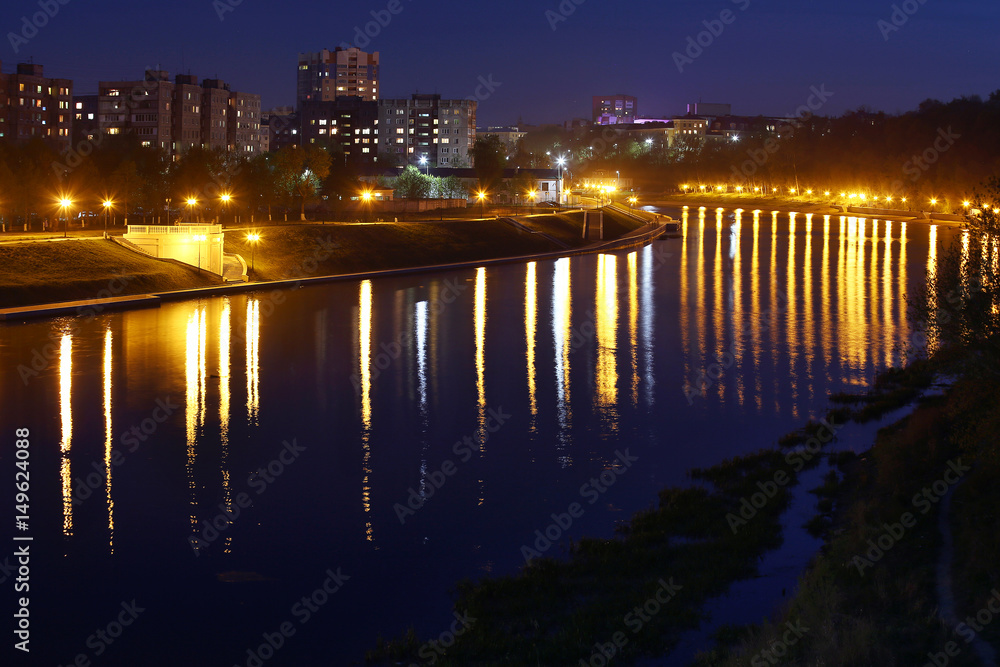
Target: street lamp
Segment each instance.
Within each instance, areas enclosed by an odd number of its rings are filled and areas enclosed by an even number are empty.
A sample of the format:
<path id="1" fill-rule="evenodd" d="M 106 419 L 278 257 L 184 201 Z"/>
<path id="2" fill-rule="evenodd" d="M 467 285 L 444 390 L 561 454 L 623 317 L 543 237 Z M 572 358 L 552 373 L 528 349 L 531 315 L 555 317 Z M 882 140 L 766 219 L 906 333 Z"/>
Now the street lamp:
<path id="1" fill-rule="evenodd" d="M 630 213 L 637 202 L 637 197 L 633 196 L 628 199 L 628 200 L 630 204 Z"/>
<path id="2" fill-rule="evenodd" d="M 246 236 L 247 240 L 251 245 L 251 274 L 254 274 L 254 265 L 255 245 L 259 242 L 261 237 L 259 233 L 251 233 Z"/>
<path id="3" fill-rule="evenodd" d="M 66 197 L 62 197 L 59 201 L 60 207 L 63 212 L 64 216 L 64 238 L 66 238 L 68 233 L 68 211 L 73 203 L 70 199 Z"/>
<path id="4" fill-rule="evenodd" d="M 371 215 L 370 214 L 371 207 L 370 206 L 372 198 L 372 193 L 369 189 L 362 192 L 361 197 L 366 207 L 366 222 L 370 222 Z"/>
<path id="5" fill-rule="evenodd" d="M 165 197 L 166 209 L 166 220 L 167 226 L 170 226 L 170 205 L 172 201 L 172 197 Z"/>
<path id="6" fill-rule="evenodd" d="M 193 208 L 198 204 L 197 199 L 193 198 L 187 198 L 186 203 L 189 209 L 189 214 L 190 222 L 194 222 L 193 215 Z"/>
<path id="7" fill-rule="evenodd" d="M 104 210 L 105 216 L 105 223 L 104 236 L 107 237 L 108 218 L 109 216 L 110 210 L 113 205 L 113 200 L 106 199 L 103 203 Z"/>
<path id="8" fill-rule="evenodd" d="M 478 198 L 481 204 L 482 218 L 486 219 L 485 218 L 485 200 L 487 195 L 485 191 L 480 190 L 477 195 Z"/>
<path id="9" fill-rule="evenodd" d="M 558 169 L 558 176 L 556 198 L 557 199 L 556 203 L 562 206 L 562 198 L 560 194 L 562 187 L 562 170 L 566 163 L 566 159 L 561 155 L 556 161 Z"/>
<path id="10" fill-rule="evenodd" d="M 537 194 L 535 190 L 531 190 L 530 192 L 529 190 L 528 196 L 531 202 L 532 208 L 534 205 L 536 195 Z"/>
<path id="11" fill-rule="evenodd" d="M 223 211 L 225 214 L 232 199 L 231 194 L 225 193 L 220 196 L 220 200 L 223 206 Z"/>
<path id="12" fill-rule="evenodd" d="M 426 168 L 426 174 L 429 175 L 429 170 L 428 159 L 425 154 L 424 156 L 419 157 L 419 164 L 424 167 Z"/>

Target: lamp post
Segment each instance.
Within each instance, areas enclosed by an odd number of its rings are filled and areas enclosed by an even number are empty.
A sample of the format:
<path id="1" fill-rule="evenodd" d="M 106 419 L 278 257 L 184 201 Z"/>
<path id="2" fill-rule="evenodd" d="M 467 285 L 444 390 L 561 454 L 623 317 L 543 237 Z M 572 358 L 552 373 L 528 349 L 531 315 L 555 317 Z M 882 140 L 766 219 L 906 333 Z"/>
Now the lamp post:
<path id="1" fill-rule="evenodd" d="M 633 208 L 637 202 L 637 198 L 635 196 L 631 196 L 628 200 L 630 204 L 630 212 L 631 214 Z"/>
<path id="2" fill-rule="evenodd" d="M 562 198 L 561 194 L 562 190 L 562 171 L 567 159 L 561 156 L 557 160 L 558 174 L 558 178 L 556 192 L 556 203 L 561 206 L 562 204 Z"/>
<path id="3" fill-rule="evenodd" d="M 429 168 L 428 159 L 426 155 L 419 157 L 419 163 L 421 166 L 426 168 L 425 172 L 429 177 Z"/>
<path id="4" fill-rule="evenodd" d="M 170 205 L 172 201 L 172 197 L 165 197 L 166 209 L 166 222 L 167 226 L 170 226 Z"/>
<path id="5" fill-rule="evenodd" d="M 478 192 L 477 196 L 481 204 L 481 215 L 485 220 L 485 205 L 486 193 L 482 190 Z"/>
<path id="6" fill-rule="evenodd" d="M 370 223 L 371 219 L 371 207 L 372 193 L 369 189 L 362 192 L 361 198 L 364 203 L 366 214 L 365 221 Z"/>
<path id="7" fill-rule="evenodd" d="M 231 194 L 225 193 L 220 196 L 220 200 L 222 204 L 223 208 L 223 214 L 225 214 L 232 199 Z M 222 222 L 220 218 L 220 224 Z"/>
<path id="8" fill-rule="evenodd" d="M 193 218 L 193 210 L 195 206 L 198 202 L 195 198 L 188 198 L 186 202 L 189 209 L 189 214 L 190 222 L 195 222 Z"/>
<path id="9" fill-rule="evenodd" d="M 105 221 L 104 236 L 106 239 L 107 235 L 108 221 L 110 210 L 114 202 L 106 199 L 103 203 L 104 210 L 105 216 Z"/>
<path id="10" fill-rule="evenodd" d="M 68 238 L 68 212 L 73 202 L 69 199 L 65 197 L 60 199 L 60 207 L 63 212 L 64 216 L 64 238 Z"/>
<path id="11" fill-rule="evenodd" d="M 255 247 L 257 243 L 260 239 L 260 233 L 251 233 L 246 236 L 248 241 L 251 245 L 251 274 L 254 274 L 254 265 Z"/>

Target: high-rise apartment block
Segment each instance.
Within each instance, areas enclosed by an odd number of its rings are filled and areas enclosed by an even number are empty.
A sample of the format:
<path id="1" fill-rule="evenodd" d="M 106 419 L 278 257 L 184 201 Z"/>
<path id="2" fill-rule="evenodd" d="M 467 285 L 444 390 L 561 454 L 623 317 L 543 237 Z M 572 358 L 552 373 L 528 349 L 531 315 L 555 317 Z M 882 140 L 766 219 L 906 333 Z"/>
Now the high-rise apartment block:
<path id="1" fill-rule="evenodd" d="M 379 52 L 367 53 L 355 47 L 338 47 L 332 51 L 326 49 L 311 53 L 300 53 L 298 59 L 297 84 L 297 107 L 300 111 L 304 103 L 310 101 L 332 101 L 341 97 L 358 97 L 365 100 L 374 101 L 379 99 Z"/>
<path id="2" fill-rule="evenodd" d="M 72 123 L 71 108 L 73 82 L 69 79 L 44 77 L 42 65 L 19 63 L 16 67 L 16 72 L 11 74 L 0 74 L 0 139 L 23 140 L 39 137 L 51 140 L 57 150 L 64 150 L 70 146 Z"/>
<path id="3" fill-rule="evenodd" d="M 197 77 L 190 75 L 177 75 L 172 82 L 167 71 L 148 70 L 142 80 L 124 81 L 100 81 L 94 113 L 94 96 L 80 96 L 73 101 L 77 138 L 94 137 L 98 132 L 111 135 L 132 133 L 138 136 L 143 146 L 159 148 L 176 157 L 196 145 L 205 148 L 256 154 L 262 152 L 260 95 L 235 92 L 222 80 L 208 79 L 199 84 Z"/>

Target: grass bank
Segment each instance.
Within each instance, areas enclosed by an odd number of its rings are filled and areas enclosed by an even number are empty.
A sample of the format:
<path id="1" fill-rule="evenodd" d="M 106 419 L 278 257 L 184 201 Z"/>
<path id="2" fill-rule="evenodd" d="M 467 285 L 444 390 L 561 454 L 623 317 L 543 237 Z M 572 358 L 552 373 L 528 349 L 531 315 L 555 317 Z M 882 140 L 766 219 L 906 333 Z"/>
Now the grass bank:
<path id="1" fill-rule="evenodd" d="M 1000 619 L 988 607 L 1000 587 L 1000 571 L 995 564 L 998 551 L 998 443 L 997 379 L 975 374 L 963 376 L 943 394 L 924 399 L 909 416 L 880 430 L 872 450 L 859 457 L 839 456 L 840 474 L 818 490 L 825 511 L 816 525 L 826 534 L 826 546 L 800 581 L 798 593 L 776 617 L 760 625 L 720 630 L 718 647 L 701 657 L 697 665 L 729 667 L 752 664 L 824 665 L 830 667 L 854 665 L 961 666 L 982 665 L 970 640 L 976 635 L 996 647 L 1000 642 Z M 953 373 L 956 360 L 938 359 L 895 374 L 882 391 L 863 399 L 854 410 L 859 420 L 870 419 L 873 405 L 896 406 L 904 394 L 926 381 L 927 373 Z M 944 622 L 938 586 L 941 570 L 951 578 L 955 602 L 953 621 Z M 950 526 L 954 542 L 953 551 L 944 543 L 941 525 Z M 787 633 L 791 626 L 807 629 L 802 637 Z M 948 495 L 952 502 L 950 512 L 941 515 Z M 946 553 L 953 553 L 949 568 Z"/>
<path id="2" fill-rule="evenodd" d="M 246 240 L 247 227 L 226 229 L 225 251 L 242 255 L 255 268 L 254 277 L 257 281 L 276 280 L 307 275 L 315 277 L 519 256 L 581 247 L 589 243 L 581 238 L 582 213 L 549 215 L 532 219 L 527 227 L 561 240 L 564 245 L 497 220 L 361 224 L 339 223 L 323 224 L 263 225 L 252 228 L 263 237 L 254 248 Z M 220 283 L 221 279 L 178 264 L 154 260 L 102 239 L 72 238 L 66 241 L 29 242 L 0 244 L 0 309 L 103 297 L 113 279 L 124 274 L 131 277 L 122 285 L 115 283 L 113 297 L 202 287 Z M 629 217 L 610 212 L 606 214 L 605 239 L 614 239 L 642 225 Z"/>
<path id="3" fill-rule="evenodd" d="M 0 308 L 6 308 L 50 303 L 194 288 L 216 284 L 216 280 L 207 274 L 199 274 L 196 268 L 156 260 L 123 248 L 114 242 L 98 238 L 66 241 L 13 243 L 0 245 Z"/>

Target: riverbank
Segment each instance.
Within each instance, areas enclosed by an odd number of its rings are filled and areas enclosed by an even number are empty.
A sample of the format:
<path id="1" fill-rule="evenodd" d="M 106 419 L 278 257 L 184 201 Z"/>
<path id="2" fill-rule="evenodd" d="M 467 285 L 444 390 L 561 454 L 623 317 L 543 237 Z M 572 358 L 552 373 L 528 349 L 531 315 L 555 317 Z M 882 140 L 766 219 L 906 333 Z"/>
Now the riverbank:
<path id="1" fill-rule="evenodd" d="M 254 283 L 280 282 L 447 265 L 579 251 L 593 246 L 594 240 L 581 238 L 583 212 L 552 213 L 523 219 L 520 226 L 497 220 L 357 224 L 345 223 L 281 225 L 252 228 L 262 239 L 252 247 L 246 237 L 251 228 L 227 228 L 224 251 L 241 254 L 252 268 Z M 0 244 L 0 310 L 79 301 L 91 306 L 95 300 L 220 287 L 221 279 L 180 263 L 149 258 L 102 239 L 85 238 L 56 242 L 23 242 Z M 620 239 L 644 226 L 642 221 L 609 210 L 605 217 L 605 241 Z M 266 289 L 266 284 L 239 287 Z"/>
<path id="2" fill-rule="evenodd" d="M 774 618 L 760 625 L 725 629 L 718 634 L 719 646 L 699 659 L 699 667 L 745 665 L 756 656 L 780 656 L 784 663 L 814 665 L 898 664 L 903 665 L 990 665 L 1000 643 L 1000 624 L 992 623 L 1000 609 L 1000 573 L 996 570 L 996 554 L 1000 544 L 996 509 L 1000 496 L 996 482 L 1000 469 L 996 454 L 998 417 L 994 406 L 980 397 L 996 395 L 997 379 L 973 372 L 963 374 L 943 392 L 924 399 L 908 417 L 881 429 L 873 448 L 857 457 L 843 456 L 839 461 L 841 471 L 816 492 L 825 511 L 812 526 L 825 532 L 827 545 L 801 580 L 797 594 Z M 944 378 L 961 371 L 960 360 L 939 358 L 925 365 L 921 372 Z M 789 641 L 790 626 L 811 629 Z"/>
<path id="3" fill-rule="evenodd" d="M 953 376 L 961 367 L 954 358 L 941 357 L 884 372 L 866 395 L 835 395 L 826 417 L 780 439 L 774 448 L 688 473 L 697 486 L 663 489 L 656 508 L 634 515 L 611 540 L 584 539 L 570 546 L 564 558 L 533 558 L 519 574 L 458 584 L 455 608 L 477 617 L 477 625 L 458 638 L 441 665 L 498 665 L 525 655 L 547 664 L 595 664 L 594 655 L 628 664 L 638 658 L 668 656 L 684 630 L 699 626 L 704 603 L 739 580 L 755 576 L 763 555 L 783 542 L 781 519 L 801 472 L 825 461 L 831 467 L 816 490 L 818 514 L 807 529 L 827 536 L 827 546 L 802 579 L 800 589 L 776 618 L 756 627 L 724 627 L 716 633 L 717 647 L 696 659 L 698 667 L 758 664 L 851 665 L 864 664 L 979 665 L 976 655 L 991 649 L 968 642 L 974 633 L 995 646 L 1000 638 L 1000 626 L 974 620 L 992 601 L 1000 611 L 1000 579 L 994 567 L 1000 540 L 995 509 L 1000 496 L 995 484 L 1000 458 L 995 455 L 997 414 L 975 397 L 996 394 L 996 380 L 965 376 L 943 393 L 933 389 L 936 378 Z M 835 452 L 826 447 L 847 422 L 869 423 L 916 400 L 920 402 L 910 415 L 881 429 L 871 450 Z M 398 640 L 381 642 L 368 654 L 368 664 L 385 665 L 416 658 L 420 643 L 412 632 Z M 954 606 L 952 624 L 941 620 L 942 596 Z M 968 618 L 984 626 L 973 633 L 957 619 Z M 946 547 L 941 525 L 946 525 L 954 547 Z M 663 599 L 662 586 L 675 586 L 675 594 Z M 950 663 L 932 662 L 936 655 L 947 655 Z M 956 509 L 944 511 L 946 495 Z"/>

